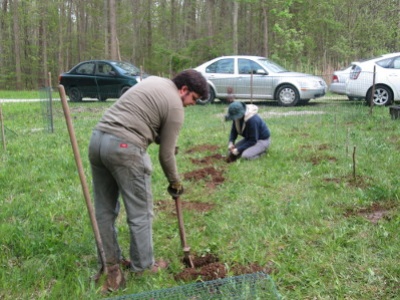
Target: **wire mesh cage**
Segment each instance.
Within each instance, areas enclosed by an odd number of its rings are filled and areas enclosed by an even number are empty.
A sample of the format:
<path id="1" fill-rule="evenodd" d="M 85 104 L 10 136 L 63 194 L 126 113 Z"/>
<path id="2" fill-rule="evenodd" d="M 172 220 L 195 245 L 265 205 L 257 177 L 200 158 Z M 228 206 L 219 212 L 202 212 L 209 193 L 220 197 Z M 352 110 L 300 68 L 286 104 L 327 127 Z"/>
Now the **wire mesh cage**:
<path id="1" fill-rule="evenodd" d="M 120 296 L 108 299 L 118 300 L 122 299 L 151 300 L 237 300 L 258 300 L 281 299 L 281 297 L 277 290 L 271 277 L 267 274 L 262 272 L 248 274 L 209 281 L 195 283 L 171 288 L 145 292 L 137 294 Z"/>

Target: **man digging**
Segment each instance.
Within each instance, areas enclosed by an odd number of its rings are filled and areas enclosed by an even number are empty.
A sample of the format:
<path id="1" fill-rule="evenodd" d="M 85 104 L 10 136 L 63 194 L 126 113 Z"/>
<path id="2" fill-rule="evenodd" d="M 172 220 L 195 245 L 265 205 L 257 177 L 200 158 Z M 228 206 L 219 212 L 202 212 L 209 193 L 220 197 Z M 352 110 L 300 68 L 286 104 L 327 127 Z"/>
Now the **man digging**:
<path id="1" fill-rule="evenodd" d="M 156 272 L 167 267 L 167 263 L 163 260 L 155 261 L 153 251 L 152 231 L 153 209 L 153 201 L 151 189 L 151 180 L 152 166 L 149 155 L 146 150 L 151 143 L 155 142 L 159 144 L 159 162 L 169 183 L 168 190 L 172 197 L 177 197 L 183 193 L 183 188 L 178 174 L 175 156 L 175 147 L 184 119 L 184 107 L 195 104 L 198 98 L 204 99 L 208 97 L 208 86 L 204 77 L 198 72 L 194 70 L 185 70 L 174 77 L 172 80 L 154 76 L 149 77 L 134 86 L 121 96 L 119 100 L 107 110 L 93 131 L 89 146 L 89 158 L 92 172 L 94 196 L 95 212 L 105 256 L 106 278 L 102 288 L 102 292 L 113 291 L 125 286 L 125 277 L 119 265 L 124 264 L 133 272 L 139 274 L 147 270 Z M 115 222 L 120 210 L 119 196 L 121 196 L 126 212 L 130 235 L 130 261 L 124 261 L 117 239 L 117 232 L 115 228 Z M 104 269 L 94 276 L 94 280 L 98 281 Z"/>

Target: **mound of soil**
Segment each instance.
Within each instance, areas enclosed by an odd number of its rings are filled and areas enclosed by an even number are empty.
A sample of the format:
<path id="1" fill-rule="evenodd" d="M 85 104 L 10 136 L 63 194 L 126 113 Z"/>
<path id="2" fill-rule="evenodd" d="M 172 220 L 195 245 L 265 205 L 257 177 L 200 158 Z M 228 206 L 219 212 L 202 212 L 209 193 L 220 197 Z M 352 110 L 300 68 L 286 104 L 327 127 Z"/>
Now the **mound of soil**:
<path id="1" fill-rule="evenodd" d="M 263 267 L 256 264 L 252 263 L 246 266 L 238 265 L 237 264 L 230 266 L 228 264 L 220 262 L 218 258 L 212 254 L 208 254 L 208 255 L 200 257 L 192 257 L 194 268 L 189 268 L 190 262 L 183 260 L 183 262 L 187 267 L 183 271 L 179 273 L 174 276 L 175 280 L 190 281 L 208 281 L 212 280 L 225 278 L 228 274 L 228 268 L 235 276 L 239 275 L 248 274 L 259 272 L 271 273 L 273 269 L 270 267 Z"/>

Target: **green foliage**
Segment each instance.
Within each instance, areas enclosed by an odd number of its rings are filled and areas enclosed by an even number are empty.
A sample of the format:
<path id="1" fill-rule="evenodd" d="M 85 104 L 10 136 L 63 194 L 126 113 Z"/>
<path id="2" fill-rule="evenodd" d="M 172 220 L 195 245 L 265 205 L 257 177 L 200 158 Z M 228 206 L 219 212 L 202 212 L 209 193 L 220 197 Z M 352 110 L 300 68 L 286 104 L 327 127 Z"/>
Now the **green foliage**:
<path id="1" fill-rule="evenodd" d="M 283 299 L 394 299 L 398 296 L 399 268 L 399 196 L 398 173 L 400 141 L 398 136 L 400 122 L 390 119 L 387 108 L 377 106 L 370 116 L 368 107 L 359 102 L 320 99 L 306 106 L 282 108 L 270 103 L 259 103 L 259 113 L 267 121 L 272 133 L 272 143 L 269 153 L 256 161 L 240 161 L 230 164 L 216 160 L 211 166 L 222 171 L 225 181 L 214 188 L 208 188 L 209 177 L 195 181 L 184 180 L 186 193 L 181 197 L 184 202 L 212 204 L 208 211 L 183 209 L 188 243 L 195 254 L 213 253 L 225 264 L 270 266 L 273 271 L 271 275 Z M 0 148 L 0 220 L 0 299 L 100 299 L 97 288 L 88 278 L 97 271 L 95 244 L 60 103 L 56 101 L 54 105 L 54 134 L 47 133 L 40 103 L 3 103 L 2 108 L 6 130 L 7 152 Z M 172 202 L 166 190 L 167 182 L 158 163 L 158 146 L 152 145 L 149 149 L 154 169 L 152 179 L 155 205 L 154 238 L 156 255 L 172 262 L 169 270 L 159 274 L 140 277 L 128 276 L 127 289 L 111 296 L 125 295 L 177 286 L 185 283 L 174 281 L 174 275 L 182 271 L 182 253 L 176 217 L 164 205 Z M 185 108 L 185 123 L 179 139 L 180 152 L 177 158 L 181 175 L 206 167 L 192 161 L 216 154 L 225 155 L 230 125 L 222 120 L 227 106 L 216 104 Z M 69 104 L 87 180 L 90 186 L 91 178 L 87 156 L 87 148 L 92 129 L 111 102 L 89 102 Z M 123 208 L 118 220 L 119 238 L 124 253 L 128 253 L 128 232 Z M 188 151 L 210 144 L 217 150 Z M 356 177 L 353 178 L 353 152 L 355 148 Z M 382 216 L 372 221 L 374 206 Z"/>
<path id="2" fill-rule="evenodd" d="M 260 55 L 288 61 L 296 67 L 306 60 L 312 68 L 324 70 L 378 54 L 398 51 L 400 45 L 398 15 L 398 2 L 391 0 L 368 0 L 358 1 L 336 0 L 328 1 L 306 0 L 267 0 L 173 1 L 138 1 L 116 0 L 118 57 L 142 67 L 149 73 L 170 75 L 221 55 L 239 54 Z M 104 1 L 93 0 L 79 1 L 5 1 L 0 12 L 0 89 L 34 89 L 45 85 L 49 71 L 55 83 L 60 72 L 66 71 L 81 61 L 89 59 L 110 59 L 110 28 L 108 11 Z M 235 4 L 238 8 L 236 29 L 233 16 Z M 21 65 L 20 71 L 16 66 Z"/>

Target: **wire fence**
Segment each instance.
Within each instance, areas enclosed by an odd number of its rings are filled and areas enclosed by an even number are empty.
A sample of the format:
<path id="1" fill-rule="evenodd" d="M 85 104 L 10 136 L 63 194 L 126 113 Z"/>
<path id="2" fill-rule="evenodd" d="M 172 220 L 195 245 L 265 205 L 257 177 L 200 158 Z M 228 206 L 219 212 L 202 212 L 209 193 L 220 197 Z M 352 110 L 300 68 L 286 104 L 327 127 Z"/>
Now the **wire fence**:
<path id="1" fill-rule="evenodd" d="M 314 93 L 319 97 L 313 97 L 309 100 L 303 99 L 293 106 L 282 107 L 276 98 L 274 86 L 279 85 L 280 77 L 270 77 L 269 81 L 261 85 L 260 80 L 268 76 L 263 75 L 245 74 L 240 78 L 231 78 L 229 73 L 215 81 L 216 87 L 223 91 L 215 99 L 216 110 L 220 110 L 221 106 L 226 107 L 230 101 L 242 101 L 258 105 L 261 110 L 269 110 L 263 113 L 266 118 L 283 117 L 302 115 L 319 115 L 329 113 L 339 123 L 345 119 L 354 121 L 361 115 L 373 115 L 375 110 L 386 111 L 382 116 L 384 122 L 388 118 L 399 119 L 398 106 L 393 105 L 388 108 L 389 104 L 396 104 L 392 101 L 396 93 L 380 84 L 373 86 L 372 90 L 377 92 L 373 96 L 378 99 L 370 102 L 365 99 L 371 86 L 375 82 L 381 82 L 380 78 L 375 76 L 371 73 L 364 72 L 364 75 L 360 74 L 357 80 L 343 79 L 339 82 L 332 82 L 330 87 L 325 87 L 328 93 L 323 96 L 320 91 Z M 27 119 L 22 129 L 12 123 L 17 119 L 16 115 L 11 117 L 7 111 L 3 111 L 1 136 L 3 141 L 7 141 L 7 136 L 11 138 L 22 132 L 43 130 L 48 133 L 54 133 L 59 125 L 64 127 L 62 111 L 59 102 L 59 96 L 52 87 L 44 87 L 38 90 L 39 97 L 37 101 L 40 106 L 41 117 L 31 115 L 31 111 L 22 111 L 18 114 L 21 119 Z M 86 122 L 79 122 L 79 126 L 92 127 L 94 123 L 98 121 L 99 115 L 92 114 L 97 111 L 102 112 L 108 107 L 101 103 L 98 89 L 92 93 L 98 96 L 94 98 L 85 98 L 80 102 L 71 103 L 72 112 L 83 112 Z M 285 97 L 297 96 L 289 89 L 284 92 Z M 354 97 L 350 97 L 346 94 L 351 86 Z M 332 84 L 336 85 L 335 93 L 329 93 Z M 301 83 L 302 77 L 292 77 L 293 80 Z M 317 80 L 315 88 L 321 89 L 321 83 Z M 107 99 L 110 105 L 118 99 Z M 381 104 L 379 108 L 375 105 L 375 101 Z M 8 102 L 1 99 L 0 102 Z M 346 84 L 346 80 L 351 83 Z M 296 86 L 296 90 L 301 88 Z"/>
<path id="2" fill-rule="evenodd" d="M 109 299 L 118 300 L 123 300 L 127 299 L 134 300 L 205 300 L 268 300 L 281 299 L 281 297 L 277 290 L 273 281 L 269 275 L 262 272 L 257 273 L 248 274 L 209 281 L 201 282 L 179 286 L 171 288 L 152 291 L 144 292 L 138 294 L 126 295 Z"/>

